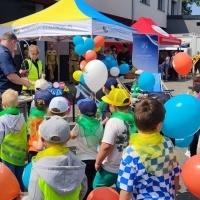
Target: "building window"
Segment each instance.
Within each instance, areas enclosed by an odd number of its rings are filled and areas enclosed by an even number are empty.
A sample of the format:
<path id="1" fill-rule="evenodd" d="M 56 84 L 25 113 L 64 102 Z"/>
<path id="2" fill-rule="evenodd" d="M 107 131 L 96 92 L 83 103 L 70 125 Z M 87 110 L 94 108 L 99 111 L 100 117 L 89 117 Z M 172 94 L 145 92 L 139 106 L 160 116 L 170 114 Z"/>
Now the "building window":
<path id="1" fill-rule="evenodd" d="M 150 0 L 141 0 L 140 2 L 147 5 L 150 5 Z"/>
<path id="2" fill-rule="evenodd" d="M 158 0 L 158 10 L 165 11 L 165 0 Z"/>

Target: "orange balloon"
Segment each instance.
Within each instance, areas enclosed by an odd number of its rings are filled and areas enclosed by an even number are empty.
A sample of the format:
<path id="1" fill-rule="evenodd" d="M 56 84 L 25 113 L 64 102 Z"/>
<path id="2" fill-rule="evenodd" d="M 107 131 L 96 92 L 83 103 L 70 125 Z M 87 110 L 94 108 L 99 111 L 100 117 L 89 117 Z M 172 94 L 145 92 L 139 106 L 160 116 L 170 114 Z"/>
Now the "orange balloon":
<path id="1" fill-rule="evenodd" d="M 99 35 L 100 36 L 96 36 L 94 39 L 95 47 L 99 47 L 103 46 L 104 42 L 104 37 Z"/>
<path id="2" fill-rule="evenodd" d="M 87 200 L 119 200 L 119 195 L 115 190 L 110 187 L 101 187 L 97 188 L 90 192 L 89 196 L 88 194 Z"/>
<path id="3" fill-rule="evenodd" d="M 200 198 L 200 154 L 193 156 L 187 160 L 184 164 L 182 168 L 182 178 L 185 185 L 189 191 L 199 198 Z"/>
<path id="4" fill-rule="evenodd" d="M 192 65 L 192 59 L 188 54 L 183 52 L 180 52 L 178 53 L 174 56 L 173 65 L 174 68 L 177 73 L 181 75 L 187 75 L 190 71 L 192 67 L 193 63 Z"/>
<path id="5" fill-rule="evenodd" d="M 82 60 L 80 63 L 80 69 L 83 71 L 87 63 L 85 60 Z"/>
<path id="6" fill-rule="evenodd" d="M 20 193 L 20 187 L 18 182 L 15 176 L 12 172 L 7 166 L 0 162 L 0 199 L 3 200 L 10 200 L 16 198 Z"/>
<path id="7" fill-rule="evenodd" d="M 97 55 L 95 51 L 93 50 L 88 50 L 85 55 L 85 58 L 86 62 L 90 62 L 88 61 L 95 60 L 97 57 Z"/>

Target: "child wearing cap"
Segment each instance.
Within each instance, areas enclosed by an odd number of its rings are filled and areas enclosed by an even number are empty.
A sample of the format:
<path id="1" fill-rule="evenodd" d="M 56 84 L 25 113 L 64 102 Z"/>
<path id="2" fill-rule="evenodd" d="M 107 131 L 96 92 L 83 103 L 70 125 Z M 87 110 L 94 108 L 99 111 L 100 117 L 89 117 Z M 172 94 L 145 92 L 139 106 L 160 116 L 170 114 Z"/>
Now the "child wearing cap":
<path id="1" fill-rule="evenodd" d="M 64 97 L 60 97 L 60 96 L 58 97 L 54 97 L 51 101 L 48 108 L 47 115 L 49 116 L 53 116 L 55 115 L 63 117 L 65 120 L 66 118 L 66 117 L 70 112 L 71 106 L 69 100 Z M 33 141 L 33 145 L 38 151 L 43 149 L 44 148 L 44 144 L 42 140 L 40 134 L 37 141 Z"/>
<path id="2" fill-rule="evenodd" d="M 110 109 L 112 113 L 111 118 L 107 122 L 104 131 L 104 133 L 100 148 L 96 159 L 95 168 L 97 172 L 93 184 L 93 188 L 104 186 L 111 186 L 117 182 L 117 176 L 123 149 L 128 145 L 130 134 L 136 132 L 136 129 L 134 121 L 134 116 L 132 111 L 129 111 L 130 100 L 130 96 L 128 92 L 119 85 L 118 88 L 111 87 L 110 93 L 106 96 L 102 97 L 102 100 L 109 104 Z"/>
<path id="3" fill-rule="evenodd" d="M 51 101 L 49 105 L 48 114 L 50 116 L 56 115 L 64 117 L 65 116 L 69 114 L 71 109 L 71 106 L 69 100 L 67 98 L 59 96 L 60 97 L 54 97 Z"/>
<path id="4" fill-rule="evenodd" d="M 31 172 L 29 183 L 28 192 L 30 194 L 22 199 L 35 199 L 39 200 L 46 199 L 58 200 L 61 199 L 78 200 L 82 200 L 87 190 L 87 179 L 85 175 L 85 164 L 81 161 L 66 147 L 66 143 L 70 136 L 70 126 L 66 120 L 59 116 L 50 116 L 46 117 L 39 127 L 39 132 L 45 145 L 45 149 L 39 152 L 32 160 L 33 166 Z"/>
<path id="5" fill-rule="evenodd" d="M 170 139 L 160 134 L 160 133 L 165 115 L 165 109 L 161 102 L 157 99 L 149 98 L 150 99 L 145 99 L 138 103 L 135 108 L 135 122 L 139 132 L 135 134 L 131 135 L 130 142 L 129 146 L 125 150 L 121 162 L 118 174 L 117 186 L 121 189 L 120 194 L 120 200 L 141 199 L 168 199 L 172 200 L 176 199 L 176 191 L 179 185 L 179 176 L 181 171 L 180 166 L 178 162 L 174 147 Z"/>
<path id="6" fill-rule="evenodd" d="M 15 91 L 11 89 L 7 89 L 2 95 L 2 103 L 3 111 L 0 112 L 0 157 L 2 161 L 13 173 L 16 177 L 20 185 L 21 191 L 24 191 L 24 188 L 22 180 L 22 175 L 26 159 L 27 149 L 27 128 L 23 115 L 17 107 L 18 105 L 18 92 Z"/>
<path id="7" fill-rule="evenodd" d="M 34 88 L 35 86 L 35 93 L 38 91 L 43 90 L 47 90 L 48 88 L 48 83 L 45 79 L 41 78 L 42 79 L 38 79 L 35 83 Z M 34 95 L 33 97 L 33 101 L 31 103 L 31 108 L 34 107 L 35 107 Z"/>
<path id="8" fill-rule="evenodd" d="M 100 115 L 101 113 L 101 124 L 105 126 L 106 123 L 109 119 L 111 115 L 110 109 L 109 108 L 109 104 L 105 102 L 102 100 L 98 107 L 98 111 Z M 108 95 L 109 94 L 111 90 L 111 87 L 112 85 L 116 88 L 118 84 L 116 79 L 111 77 L 109 77 L 106 82 L 102 89 L 102 90 L 105 95 Z"/>
<path id="9" fill-rule="evenodd" d="M 93 190 L 92 185 L 96 172 L 95 168 L 94 167 L 97 154 L 97 147 L 101 140 L 103 136 L 103 127 L 98 120 L 94 118 L 97 110 L 97 108 L 96 104 L 94 100 L 89 98 L 85 98 L 87 99 L 82 99 L 77 102 L 77 104 L 81 114 L 76 118 L 76 124 L 72 131 L 71 132 L 71 138 L 73 139 L 77 138 L 77 155 L 86 165 L 86 171 L 85 171 L 88 181 L 88 189 L 86 197 L 83 199 L 87 199 L 88 194 Z"/>
<path id="10" fill-rule="evenodd" d="M 53 95 L 47 90 L 40 90 L 35 93 L 34 99 L 35 103 L 35 107 L 31 108 L 29 115 L 27 125 L 28 123 L 28 132 L 29 136 L 28 145 L 28 162 L 31 162 L 32 157 L 36 155 L 37 154 L 39 149 L 35 148 L 38 146 L 34 145 L 34 141 L 36 141 L 39 139 L 38 130 L 39 126 L 43 120 L 45 115 L 47 114 L 47 110 L 50 102 L 53 97 Z"/>

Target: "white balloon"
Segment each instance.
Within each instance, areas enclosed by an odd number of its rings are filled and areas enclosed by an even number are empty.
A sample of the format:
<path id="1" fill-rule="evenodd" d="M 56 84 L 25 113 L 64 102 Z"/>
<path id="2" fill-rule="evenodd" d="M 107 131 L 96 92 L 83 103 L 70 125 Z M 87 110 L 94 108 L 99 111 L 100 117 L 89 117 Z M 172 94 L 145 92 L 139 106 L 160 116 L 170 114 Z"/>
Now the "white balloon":
<path id="1" fill-rule="evenodd" d="M 120 72 L 119 68 L 117 67 L 112 67 L 110 70 L 110 74 L 113 76 L 118 76 Z"/>
<path id="2" fill-rule="evenodd" d="M 89 62 L 85 65 L 84 72 L 83 74 L 85 82 L 88 87 L 91 91 L 96 92 L 102 88 L 106 82 L 108 77 L 108 73 L 106 65 L 101 61 L 99 60 L 93 60 Z"/>

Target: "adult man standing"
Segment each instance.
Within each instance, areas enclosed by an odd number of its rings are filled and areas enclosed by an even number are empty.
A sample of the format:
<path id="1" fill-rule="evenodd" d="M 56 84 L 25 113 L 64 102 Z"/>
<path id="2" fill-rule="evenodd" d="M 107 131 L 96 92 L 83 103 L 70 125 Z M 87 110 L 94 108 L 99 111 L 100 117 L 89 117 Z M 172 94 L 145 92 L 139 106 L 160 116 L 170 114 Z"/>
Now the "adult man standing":
<path id="1" fill-rule="evenodd" d="M 16 47 L 17 42 L 17 38 L 15 34 L 12 32 L 7 32 L 3 34 L 0 45 L 0 93 L 2 93 L 6 90 L 10 88 L 17 91 L 20 93 L 22 89 L 22 85 L 29 87 L 30 85 L 29 81 L 27 79 L 23 78 L 21 78 L 21 74 L 19 72 L 12 56 Z"/>
<path id="2" fill-rule="evenodd" d="M 130 65 L 131 65 L 131 56 L 129 52 L 128 51 L 128 45 L 124 43 L 122 46 L 122 51 L 118 53 L 117 58 L 118 65 L 120 65 L 124 63 L 126 63 Z"/>
<path id="3" fill-rule="evenodd" d="M 75 71 L 80 69 L 79 66 L 80 57 L 75 53 L 74 47 L 73 43 L 70 43 L 70 47 L 69 58 L 69 63 L 68 61 L 69 67 L 69 84 L 72 84 L 74 80 L 73 78 L 73 74 Z"/>
<path id="4" fill-rule="evenodd" d="M 56 50 L 54 50 L 53 45 L 54 44 L 49 44 L 49 48 L 46 52 L 46 64 L 48 68 L 49 74 L 49 80 L 52 81 L 53 81 L 55 77 L 54 78 L 54 74 L 57 64 L 58 66 L 58 56 Z"/>

